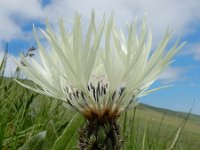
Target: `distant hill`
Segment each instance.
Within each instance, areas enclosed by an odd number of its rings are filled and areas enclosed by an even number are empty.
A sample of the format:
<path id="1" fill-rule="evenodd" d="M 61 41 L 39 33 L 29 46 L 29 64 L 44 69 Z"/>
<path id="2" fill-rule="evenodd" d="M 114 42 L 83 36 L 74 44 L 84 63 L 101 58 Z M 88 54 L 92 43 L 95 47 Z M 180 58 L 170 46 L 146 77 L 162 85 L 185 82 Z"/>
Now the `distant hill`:
<path id="1" fill-rule="evenodd" d="M 156 111 L 160 113 L 165 113 L 169 115 L 175 116 L 181 118 L 183 118 L 184 119 L 187 115 L 189 112 L 176 111 L 164 108 L 161 108 L 149 105 L 142 103 L 141 103 L 137 106 L 139 110 L 140 109 L 144 109 L 144 110 L 148 109 Z M 200 122 L 200 115 L 194 114 L 191 113 L 190 115 L 190 119 L 192 119 L 199 120 Z"/>
<path id="2" fill-rule="evenodd" d="M 140 103 L 136 108 L 136 112 L 135 114 L 140 126 L 144 126 L 146 122 L 150 128 L 156 132 L 159 128 L 159 124 L 161 124 L 162 132 L 163 135 L 169 135 L 176 131 L 176 130 L 184 120 L 188 114 L 189 113 L 176 111 L 160 108 Z M 189 150 L 192 143 L 192 145 L 196 148 L 191 149 L 192 150 L 197 148 L 198 149 L 200 149 L 200 116 L 195 114 L 189 114 L 189 117 L 185 126 L 181 134 L 181 136 L 180 140 L 183 144 L 188 146 L 188 150 Z"/>

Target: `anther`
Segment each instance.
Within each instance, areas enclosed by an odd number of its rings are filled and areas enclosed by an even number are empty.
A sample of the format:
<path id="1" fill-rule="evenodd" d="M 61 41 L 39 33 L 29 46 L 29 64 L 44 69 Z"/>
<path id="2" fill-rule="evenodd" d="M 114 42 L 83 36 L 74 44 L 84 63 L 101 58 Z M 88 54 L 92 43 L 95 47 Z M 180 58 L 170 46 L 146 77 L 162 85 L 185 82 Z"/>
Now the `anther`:
<path id="1" fill-rule="evenodd" d="M 90 91 L 90 89 L 89 85 L 87 85 L 88 91 Z"/>
<path id="2" fill-rule="evenodd" d="M 125 89 L 125 87 L 121 87 L 120 89 L 119 96 L 120 97 L 123 93 Z"/>
<path id="3" fill-rule="evenodd" d="M 76 90 L 76 97 L 79 98 L 79 92 L 80 91 Z"/>
<path id="4" fill-rule="evenodd" d="M 85 97 L 83 92 L 81 90 L 81 96 L 85 101 Z"/>
<path id="5" fill-rule="evenodd" d="M 112 100 L 114 100 L 116 92 L 115 90 L 112 96 Z"/>

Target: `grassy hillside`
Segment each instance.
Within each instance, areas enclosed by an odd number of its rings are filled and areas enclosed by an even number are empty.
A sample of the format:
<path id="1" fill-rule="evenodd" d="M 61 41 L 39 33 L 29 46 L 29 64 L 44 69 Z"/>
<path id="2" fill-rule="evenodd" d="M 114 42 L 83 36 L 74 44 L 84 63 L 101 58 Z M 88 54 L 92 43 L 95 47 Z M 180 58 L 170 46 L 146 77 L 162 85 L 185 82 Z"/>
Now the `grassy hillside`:
<path id="1" fill-rule="evenodd" d="M 136 118 L 142 123 L 143 122 L 147 122 L 147 123 L 152 125 L 151 130 L 153 130 L 156 132 L 160 125 L 160 131 L 162 135 L 170 136 L 185 119 L 189 114 L 189 117 L 180 136 L 179 141 L 177 145 L 177 149 L 199 149 L 200 147 L 200 116 L 183 112 L 179 112 L 165 109 L 159 108 L 154 107 L 143 104 L 140 104 L 137 108 L 136 114 Z"/>
<path id="2" fill-rule="evenodd" d="M 74 112 L 64 108 L 62 103 L 54 99 L 37 94 L 26 89 L 20 86 L 10 78 L 4 78 L 0 86 L 1 91 L 0 94 L 0 149 L 17 149 L 29 141 L 38 133 L 45 132 L 45 136 L 43 140 L 48 143 L 46 147 L 41 148 L 41 145 L 34 149 L 51 149 L 55 142 L 62 134 L 74 114 Z M 134 111 L 132 110 L 120 117 L 121 131 L 125 138 L 124 141 L 125 143 L 124 150 L 159 150 L 166 149 L 172 145 L 177 133 L 179 127 L 186 123 L 182 131 L 180 132 L 178 140 L 173 149 L 178 150 L 200 150 L 200 116 L 191 114 L 188 119 L 187 113 L 171 111 L 165 109 L 157 108 L 143 104 L 139 104 Z"/>

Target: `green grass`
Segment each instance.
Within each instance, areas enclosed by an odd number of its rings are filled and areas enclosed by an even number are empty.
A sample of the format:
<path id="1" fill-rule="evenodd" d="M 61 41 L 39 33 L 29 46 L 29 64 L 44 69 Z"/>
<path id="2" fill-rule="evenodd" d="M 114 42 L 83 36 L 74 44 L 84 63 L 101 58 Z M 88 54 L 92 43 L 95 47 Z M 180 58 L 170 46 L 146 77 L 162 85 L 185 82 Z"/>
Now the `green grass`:
<path id="1" fill-rule="evenodd" d="M 0 65 L 1 76 L 0 81 L 0 149 L 7 150 L 17 150 L 15 149 L 24 150 L 51 150 L 49 149 L 58 150 L 61 148 L 69 150 L 73 149 L 77 149 L 76 147 L 77 131 L 82 122 L 80 122 L 82 117 L 75 115 L 75 113 L 65 108 L 61 102 L 52 98 L 46 97 L 26 89 L 17 84 L 12 78 L 7 78 L 3 77 L 3 71 L 5 67 L 3 63 L 7 60 L 5 59 Z M 121 127 L 122 134 L 124 137 L 124 150 L 164 150 L 168 148 L 175 142 L 172 149 L 177 150 L 200 150 L 200 116 L 191 114 L 190 113 L 189 118 L 187 113 L 172 111 L 141 104 L 134 109 L 122 115 L 119 120 Z M 25 80 L 22 82 L 30 83 L 29 81 Z M 177 135 L 178 139 L 174 140 Z M 180 134 L 177 134 L 180 129 Z M 182 131 L 182 127 L 184 127 Z"/>
<path id="2" fill-rule="evenodd" d="M 8 82 L 6 78 L 6 84 L 1 86 L 0 101 L 0 116 L 1 120 L 0 125 L 0 138 L 1 148 L 8 149 L 15 149 L 21 146 L 31 137 L 35 134 L 39 132 L 48 130 L 48 134 L 52 134 L 50 135 L 48 140 L 51 147 L 54 143 L 50 141 L 55 141 L 62 132 L 65 127 L 71 118 L 74 114 L 63 107 L 61 102 L 54 100 L 50 99 L 52 98 L 45 97 L 36 93 L 33 93 L 28 90 L 21 87 L 18 84 L 11 80 Z"/>
<path id="3" fill-rule="evenodd" d="M 141 104 L 136 107 L 136 108 L 134 120 L 134 125 L 133 133 L 137 131 L 140 135 L 136 135 L 134 138 L 138 136 L 140 141 L 142 140 L 142 133 L 144 135 L 146 130 L 146 137 L 150 136 L 150 141 L 147 141 L 147 146 L 151 145 L 154 148 L 147 148 L 146 146 L 145 150 L 148 149 L 165 149 L 162 147 L 169 147 L 173 140 L 173 137 L 175 137 L 176 132 L 179 126 L 183 121 L 187 121 L 180 135 L 176 145 L 175 150 L 183 150 L 181 149 L 187 150 L 191 149 L 192 150 L 198 150 L 200 147 L 200 117 L 196 115 L 190 114 L 189 118 L 186 120 L 188 114 L 187 113 L 171 111 L 166 109 L 157 108 L 142 104 Z M 131 121 L 131 115 L 135 112 L 129 112 L 130 123 L 133 119 Z M 158 146 L 160 144 L 161 148 Z M 166 142 L 166 145 L 162 145 L 165 144 Z"/>

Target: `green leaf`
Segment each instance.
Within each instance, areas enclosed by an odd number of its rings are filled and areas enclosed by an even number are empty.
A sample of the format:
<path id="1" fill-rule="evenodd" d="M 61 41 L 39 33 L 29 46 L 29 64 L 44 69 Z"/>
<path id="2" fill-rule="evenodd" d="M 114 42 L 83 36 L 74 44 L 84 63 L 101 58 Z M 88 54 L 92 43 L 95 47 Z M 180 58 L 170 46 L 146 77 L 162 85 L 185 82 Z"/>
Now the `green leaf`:
<path id="1" fill-rule="evenodd" d="M 40 132 L 36 134 L 27 141 L 29 142 L 26 142 L 23 146 L 18 149 L 19 150 L 50 150 L 50 149 L 45 139 L 46 133 L 46 131 L 41 131 L 43 132 Z"/>
<path id="2" fill-rule="evenodd" d="M 2 84 L 3 78 L 5 70 L 7 60 L 8 46 L 7 44 L 6 47 L 2 61 L 0 63 L 0 87 Z"/>
<path id="3" fill-rule="evenodd" d="M 7 112 L 5 107 L 1 107 L 1 111 L 2 115 L 3 116 L 5 117 L 2 117 L 0 124 L 0 150 L 3 148 L 3 142 L 5 137 L 7 124 L 8 122 L 8 110 Z"/>
<path id="4" fill-rule="evenodd" d="M 2 76 L 5 69 L 7 58 L 7 47 L 6 50 L 5 50 L 3 58 L 0 64 L 0 72 Z"/>
<path id="5" fill-rule="evenodd" d="M 72 149 L 77 142 L 77 132 L 80 126 L 83 124 L 84 120 L 82 116 L 83 115 L 77 114 L 76 114 L 69 123 L 65 129 L 62 134 L 56 141 L 54 145 L 52 150 L 65 150 L 63 149 L 67 150 Z"/>

